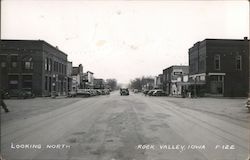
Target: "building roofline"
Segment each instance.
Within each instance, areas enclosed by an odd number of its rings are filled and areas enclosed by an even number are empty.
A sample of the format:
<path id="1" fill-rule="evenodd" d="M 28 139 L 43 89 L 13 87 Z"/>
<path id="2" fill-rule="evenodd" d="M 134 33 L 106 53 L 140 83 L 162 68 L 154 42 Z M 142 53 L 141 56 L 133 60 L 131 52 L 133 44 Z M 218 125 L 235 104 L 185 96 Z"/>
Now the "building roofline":
<path id="1" fill-rule="evenodd" d="M 69 56 L 67 54 L 62 51 L 58 48 L 50 44 L 44 40 L 38 39 L 39 40 L 34 40 L 20 39 L 1 39 L 1 41 L 19 41 L 34 42 L 42 42 L 44 44 L 57 50 L 61 53 L 65 55 L 65 56 Z"/>
<path id="2" fill-rule="evenodd" d="M 175 67 L 190 67 L 187 65 L 173 65 L 164 69 L 165 70 Z"/>
<path id="3" fill-rule="evenodd" d="M 213 38 L 207 38 L 203 40 L 203 41 L 208 40 L 217 40 L 221 41 L 219 40 L 228 41 L 246 41 L 246 40 L 249 41 L 248 37 L 244 37 L 243 39 L 227 39 L 221 38 L 223 39 L 217 38 L 219 39 Z M 246 38 L 247 39 L 245 39 L 245 38 Z M 202 42 L 202 41 L 201 41 L 201 42 Z"/>
<path id="4" fill-rule="evenodd" d="M 194 43 L 194 45 L 198 43 L 201 43 L 207 41 L 250 41 L 248 38 L 249 37 L 245 37 L 242 39 L 232 39 L 218 38 L 206 38 L 201 41 L 196 41 L 198 42 Z"/>
<path id="5" fill-rule="evenodd" d="M 88 73 L 95 74 L 93 72 L 89 71 L 85 72 Z"/>
<path id="6" fill-rule="evenodd" d="M 208 38 L 204 39 L 201 41 L 197 41 L 197 42 L 193 44 L 193 46 L 189 48 L 189 50 L 196 46 L 198 45 L 196 44 L 206 43 L 204 42 L 211 41 L 229 41 L 227 42 L 233 41 L 244 42 L 245 41 L 250 42 L 250 39 L 249 41 L 248 37 L 243 37 L 243 39 L 226 39 L 220 38 L 222 39 L 218 38 Z"/>
<path id="7" fill-rule="evenodd" d="M 41 41 L 48 46 L 53 48 L 57 50 L 66 56 L 69 56 L 67 54 L 62 51 L 56 46 L 57 47 L 53 46 L 47 42 L 43 40 L 39 40 Z"/>

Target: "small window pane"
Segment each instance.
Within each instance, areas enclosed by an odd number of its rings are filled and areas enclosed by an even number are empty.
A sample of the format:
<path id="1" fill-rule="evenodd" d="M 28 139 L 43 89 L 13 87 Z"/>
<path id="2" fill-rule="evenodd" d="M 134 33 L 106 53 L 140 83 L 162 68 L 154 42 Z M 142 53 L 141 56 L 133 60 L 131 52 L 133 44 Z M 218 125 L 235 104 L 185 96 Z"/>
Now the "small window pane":
<path id="1" fill-rule="evenodd" d="M 215 64 L 214 68 L 215 66 L 215 70 L 220 70 L 220 55 L 215 55 L 214 60 L 214 66 Z"/>
<path id="2" fill-rule="evenodd" d="M 241 70 L 242 68 L 242 58 L 239 54 L 237 57 L 236 55 L 236 70 Z"/>
<path id="3" fill-rule="evenodd" d="M 6 67 L 6 62 L 1 62 L 1 67 L 4 68 Z"/>
<path id="4" fill-rule="evenodd" d="M 11 65 L 12 63 L 12 68 L 16 68 L 17 66 L 17 62 L 12 62 Z"/>

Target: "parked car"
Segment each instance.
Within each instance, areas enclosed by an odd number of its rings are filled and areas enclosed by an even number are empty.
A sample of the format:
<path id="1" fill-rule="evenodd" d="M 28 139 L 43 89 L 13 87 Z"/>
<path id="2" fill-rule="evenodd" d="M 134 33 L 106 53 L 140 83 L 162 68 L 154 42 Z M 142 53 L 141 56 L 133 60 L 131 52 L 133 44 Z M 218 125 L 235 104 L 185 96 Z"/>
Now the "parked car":
<path id="1" fill-rule="evenodd" d="M 91 96 L 94 96 L 98 95 L 96 90 L 92 89 L 91 89 L 89 90 L 88 90 Z"/>
<path id="2" fill-rule="evenodd" d="M 140 91 L 138 89 L 134 89 L 133 91 L 134 93 L 138 93 Z"/>
<path id="3" fill-rule="evenodd" d="M 150 91 L 148 90 L 144 90 L 143 93 L 144 95 L 148 95 L 146 94 Z"/>
<path id="4" fill-rule="evenodd" d="M 71 91 L 68 93 L 68 97 L 76 97 L 77 96 L 77 92 L 75 91 Z"/>
<path id="5" fill-rule="evenodd" d="M 88 91 L 84 89 L 78 89 L 77 92 L 77 96 L 90 97 L 91 95 L 92 94 Z"/>
<path id="6" fill-rule="evenodd" d="M 167 96 L 167 94 L 162 90 L 155 90 L 152 94 L 152 96 Z"/>
<path id="7" fill-rule="evenodd" d="M 11 90 L 8 92 L 8 96 L 11 97 L 13 97 L 25 99 L 30 98 L 34 98 L 35 96 L 32 92 L 31 90 L 27 90 L 21 89 L 22 90 L 14 89 L 12 90 Z"/>
<path id="8" fill-rule="evenodd" d="M 96 91 L 97 95 L 102 95 L 102 90 L 98 89 Z"/>
<path id="9" fill-rule="evenodd" d="M 147 94 L 148 96 L 152 96 L 152 94 L 153 94 L 155 90 L 149 90 Z"/>
<path id="10" fill-rule="evenodd" d="M 10 97 L 9 92 L 5 90 L 0 90 L 1 95 L 0 96 L 2 96 L 3 99 L 9 99 Z"/>
<path id="11" fill-rule="evenodd" d="M 110 94 L 110 90 L 108 89 L 104 89 L 105 94 L 108 95 Z"/>
<path id="12" fill-rule="evenodd" d="M 121 96 L 125 95 L 129 95 L 129 91 L 128 88 L 120 88 L 120 94 Z"/>

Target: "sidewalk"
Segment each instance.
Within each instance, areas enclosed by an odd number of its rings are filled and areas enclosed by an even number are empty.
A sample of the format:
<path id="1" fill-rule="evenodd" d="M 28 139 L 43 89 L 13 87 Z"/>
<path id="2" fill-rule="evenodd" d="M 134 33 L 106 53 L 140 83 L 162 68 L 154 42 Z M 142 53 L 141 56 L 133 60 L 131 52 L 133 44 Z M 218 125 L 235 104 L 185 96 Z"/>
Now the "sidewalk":
<path id="1" fill-rule="evenodd" d="M 161 99 L 168 101 L 175 104 L 180 107 L 185 108 L 187 108 L 195 110 L 206 113 L 212 115 L 216 117 L 223 118 L 223 117 L 230 120 L 234 120 L 245 123 L 244 126 L 250 123 L 250 114 L 248 110 L 245 106 L 247 99 L 248 98 L 235 98 L 233 99 L 221 97 L 215 98 L 208 97 L 200 98 L 180 98 L 170 97 L 166 97 Z"/>
<path id="2" fill-rule="evenodd" d="M 76 102 L 80 100 L 84 100 L 81 98 L 65 98 L 65 96 L 60 96 L 55 98 L 47 97 L 41 97 L 29 99 L 6 99 L 4 100 L 8 107 L 10 111 L 9 113 L 5 113 L 3 109 L 1 109 L 1 123 L 2 123 L 13 120 L 14 119 L 24 119 L 29 117 L 32 116 L 44 113 L 49 112 L 58 108 L 67 106 Z"/>

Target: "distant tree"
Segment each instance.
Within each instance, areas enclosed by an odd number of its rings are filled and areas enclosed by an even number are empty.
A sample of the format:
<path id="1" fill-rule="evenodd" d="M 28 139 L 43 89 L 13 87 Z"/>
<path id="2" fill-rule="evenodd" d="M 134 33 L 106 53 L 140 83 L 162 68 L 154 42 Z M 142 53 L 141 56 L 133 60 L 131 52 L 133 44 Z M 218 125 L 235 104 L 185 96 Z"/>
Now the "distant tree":
<path id="1" fill-rule="evenodd" d="M 154 82 L 154 78 L 150 76 L 144 77 L 146 76 L 144 76 L 140 78 L 136 78 L 130 81 L 130 88 L 135 89 L 141 90 L 144 89 L 152 89 L 153 87 Z"/>
<path id="2" fill-rule="evenodd" d="M 136 78 L 133 80 L 131 80 L 130 84 L 131 88 L 141 90 L 142 89 L 141 80 L 140 78 Z"/>
<path id="3" fill-rule="evenodd" d="M 141 81 L 143 87 L 146 89 L 153 89 L 154 83 L 154 78 L 150 76 L 144 77 L 144 75 L 141 79 L 142 83 Z"/>
<path id="4" fill-rule="evenodd" d="M 113 90 L 117 89 L 117 80 L 115 79 L 106 79 L 106 85 L 111 86 L 109 87 Z"/>

